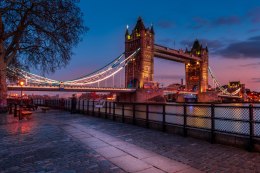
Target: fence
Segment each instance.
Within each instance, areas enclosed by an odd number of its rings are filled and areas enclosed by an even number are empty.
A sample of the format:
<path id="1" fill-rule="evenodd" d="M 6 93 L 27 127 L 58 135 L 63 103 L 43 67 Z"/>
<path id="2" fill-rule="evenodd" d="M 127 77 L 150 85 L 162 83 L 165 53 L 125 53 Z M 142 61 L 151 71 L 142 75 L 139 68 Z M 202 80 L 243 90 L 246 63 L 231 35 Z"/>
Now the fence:
<path id="1" fill-rule="evenodd" d="M 220 134 L 228 135 L 228 139 L 231 136 L 237 137 L 233 140 L 240 138 L 246 141 L 248 149 L 252 150 L 255 144 L 259 142 L 260 136 L 260 108 L 252 105 L 246 106 L 237 106 L 200 104 L 169 104 L 147 103 L 131 103 L 103 102 L 91 100 L 78 100 L 77 105 L 77 112 L 84 113 L 111 119 L 114 120 L 131 123 L 153 128 L 158 128 L 164 131 L 169 131 L 173 126 L 175 132 L 180 133 L 184 136 L 190 135 L 195 131 L 208 132 L 204 134 L 213 144 L 218 139 Z M 71 106 L 71 100 L 64 100 L 62 104 L 60 100 L 50 100 L 48 101 L 41 101 L 40 103 L 49 105 L 50 106 L 62 107 L 63 109 L 70 110 Z"/>

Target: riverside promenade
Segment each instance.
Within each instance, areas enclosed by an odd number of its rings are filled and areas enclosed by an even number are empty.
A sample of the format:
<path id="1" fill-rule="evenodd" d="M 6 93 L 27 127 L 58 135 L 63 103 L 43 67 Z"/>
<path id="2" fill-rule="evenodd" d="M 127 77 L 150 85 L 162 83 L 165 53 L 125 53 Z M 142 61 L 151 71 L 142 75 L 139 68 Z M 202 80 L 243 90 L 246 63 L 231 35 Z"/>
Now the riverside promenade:
<path id="1" fill-rule="evenodd" d="M 55 110 L 51 110 L 46 113 L 39 111 L 34 112 L 30 120 L 25 119 L 20 121 L 12 115 L 0 115 L 0 173 L 37 172 L 41 173 L 48 172 L 60 172 L 64 173 L 89 172 L 112 173 L 129 172 L 148 173 L 175 172 L 186 173 L 209 172 L 240 172 L 253 173 L 260 172 L 260 153 L 254 152 L 250 153 L 245 150 L 217 144 L 211 144 L 207 142 L 187 137 L 186 138 L 173 134 L 169 134 L 154 130 L 140 127 L 129 124 L 125 124 L 105 119 L 79 114 L 71 114 L 67 112 Z"/>

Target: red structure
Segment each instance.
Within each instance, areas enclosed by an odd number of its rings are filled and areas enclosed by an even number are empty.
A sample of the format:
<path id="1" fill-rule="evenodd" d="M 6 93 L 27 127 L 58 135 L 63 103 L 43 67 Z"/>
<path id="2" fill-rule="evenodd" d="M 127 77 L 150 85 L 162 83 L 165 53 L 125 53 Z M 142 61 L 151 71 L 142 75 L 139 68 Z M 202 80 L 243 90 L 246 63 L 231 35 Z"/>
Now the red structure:
<path id="1" fill-rule="evenodd" d="M 180 62 L 185 64 L 186 84 L 186 89 L 191 91 L 206 92 L 208 85 L 208 49 L 202 47 L 198 40 L 195 41 L 191 50 L 187 50 L 185 51 L 172 49 L 164 46 L 159 45 L 154 43 L 154 30 L 152 25 L 151 28 L 146 28 L 141 17 L 139 17 L 135 27 L 130 34 L 128 28 L 126 29 L 125 38 L 125 53 L 127 57 L 140 47 L 140 52 L 136 55 L 135 59 L 130 62 L 126 67 L 125 80 L 126 87 L 139 88 L 143 88 L 146 82 L 150 82 L 154 80 L 154 57 L 175 61 Z"/>
<path id="2" fill-rule="evenodd" d="M 126 29 L 125 38 L 125 53 L 126 57 L 127 57 L 133 53 L 136 49 L 141 48 L 140 52 L 133 61 L 129 63 L 126 67 L 125 80 L 126 87 L 141 88 L 143 88 L 145 82 L 153 81 L 153 77 L 154 69 L 153 71 L 154 58 L 153 60 L 154 54 L 154 32 L 153 27 L 149 28 L 145 28 L 144 24 L 141 18 L 139 17 L 136 25 L 133 30 L 131 34 L 129 34 L 128 28 Z"/>

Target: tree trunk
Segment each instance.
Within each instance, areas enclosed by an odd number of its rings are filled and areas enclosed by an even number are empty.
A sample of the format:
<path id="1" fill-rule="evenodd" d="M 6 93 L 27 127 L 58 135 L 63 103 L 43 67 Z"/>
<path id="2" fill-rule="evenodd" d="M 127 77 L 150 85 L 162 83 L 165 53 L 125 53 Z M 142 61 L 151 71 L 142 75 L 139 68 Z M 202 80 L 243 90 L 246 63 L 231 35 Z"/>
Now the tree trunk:
<path id="1" fill-rule="evenodd" d="M 5 61 L 4 60 L 4 47 L 3 42 L 0 42 L 0 107 L 6 107 L 7 105 L 7 90 L 6 73 L 7 65 Z"/>

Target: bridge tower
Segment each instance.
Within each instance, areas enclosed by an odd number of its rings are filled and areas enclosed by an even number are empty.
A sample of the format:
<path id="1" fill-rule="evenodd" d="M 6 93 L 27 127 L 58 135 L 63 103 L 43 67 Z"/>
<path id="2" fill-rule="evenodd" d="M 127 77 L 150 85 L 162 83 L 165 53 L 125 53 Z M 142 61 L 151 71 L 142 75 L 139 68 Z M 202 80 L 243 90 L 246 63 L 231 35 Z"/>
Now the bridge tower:
<path id="1" fill-rule="evenodd" d="M 189 51 L 186 50 L 186 53 L 190 53 L 193 56 L 201 57 L 201 61 L 191 61 L 187 63 L 185 63 L 186 83 L 186 88 L 189 90 L 196 90 L 202 93 L 202 92 L 206 92 L 206 91 L 208 88 L 208 48 L 203 48 L 201 44 L 200 44 L 198 40 L 195 40 L 193 46 L 191 50 Z"/>
<path id="2" fill-rule="evenodd" d="M 126 67 L 125 76 L 125 81 L 126 87 L 139 88 L 143 88 L 145 82 L 152 81 L 153 81 L 154 68 L 154 30 L 152 25 L 151 28 L 145 28 L 145 26 L 141 17 L 139 17 L 135 26 L 131 33 L 129 33 L 128 28 L 129 27 L 127 27 L 125 35 L 125 54 L 127 58 L 130 55 L 136 50 L 140 47 L 140 51 L 136 56 L 135 54 L 135 59 L 129 63 Z"/>

